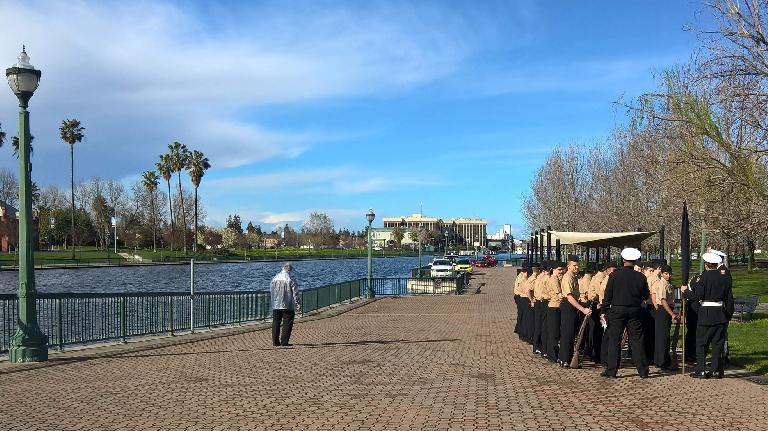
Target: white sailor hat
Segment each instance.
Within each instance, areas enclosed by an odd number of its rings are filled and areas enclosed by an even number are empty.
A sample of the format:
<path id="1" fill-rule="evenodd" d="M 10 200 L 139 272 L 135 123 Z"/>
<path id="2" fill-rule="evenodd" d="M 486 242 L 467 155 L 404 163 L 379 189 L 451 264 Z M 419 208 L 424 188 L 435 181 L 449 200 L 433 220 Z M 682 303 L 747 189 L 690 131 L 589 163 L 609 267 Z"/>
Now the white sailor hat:
<path id="1" fill-rule="evenodd" d="M 722 263 L 722 257 L 717 254 L 713 252 L 707 252 L 702 255 L 702 259 L 703 258 L 705 262 L 712 264 L 718 264 Z"/>
<path id="2" fill-rule="evenodd" d="M 713 249 L 712 249 L 708 252 L 710 252 L 719 256 L 724 259 L 727 257 L 727 256 L 728 255 L 721 251 Z"/>
<path id="3" fill-rule="evenodd" d="M 627 261 L 637 261 L 642 255 L 642 254 L 638 249 L 634 248 L 626 248 L 622 250 L 621 255 L 622 258 Z"/>

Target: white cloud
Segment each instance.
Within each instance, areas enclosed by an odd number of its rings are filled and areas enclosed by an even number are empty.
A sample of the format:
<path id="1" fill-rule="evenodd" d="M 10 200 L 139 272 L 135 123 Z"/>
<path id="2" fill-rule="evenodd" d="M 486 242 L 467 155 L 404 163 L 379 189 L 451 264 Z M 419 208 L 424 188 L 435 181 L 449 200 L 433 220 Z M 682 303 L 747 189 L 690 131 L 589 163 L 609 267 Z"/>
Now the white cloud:
<path id="1" fill-rule="evenodd" d="M 392 93 L 430 82 L 454 73 L 478 46 L 478 35 L 495 27 L 482 22 L 500 19 L 484 11 L 467 19 L 462 12 L 433 5 L 384 3 L 363 6 L 330 4 L 256 5 L 194 5 L 183 3 L 44 1 L 7 1 L 0 4 L 0 61 L 12 64 L 22 43 L 26 43 L 33 63 L 43 72 L 40 88 L 31 102 L 32 126 L 36 139 L 36 179 L 43 184 L 65 181 L 60 160 L 68 155 L 65 146 L 58 141 L 57 126 L 63 118 L 78 117 L 86 127 L 87 141 L 76 150 L 76 176 L 124 176 L 150 168 L 168 143 L 177 140 L 206 153 L 216 167 L 234 167 L 266 159 L 296 157 L 324 140 L 331 139 L 335 133 L 293 125 L 282 130 L 259 124 L 246 113 L 252 108 L 272 104 L 299 103 L 329 98 Z M 0 122 L 13 134 L 16 112 L 11 93 L 0 94 Z"/>

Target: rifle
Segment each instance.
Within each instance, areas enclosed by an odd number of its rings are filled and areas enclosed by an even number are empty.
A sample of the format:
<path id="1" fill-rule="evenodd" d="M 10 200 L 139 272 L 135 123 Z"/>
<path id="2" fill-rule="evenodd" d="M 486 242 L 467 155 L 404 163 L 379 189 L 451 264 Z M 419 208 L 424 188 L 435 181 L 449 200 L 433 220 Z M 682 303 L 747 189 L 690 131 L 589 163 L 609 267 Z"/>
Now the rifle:
<path id="1" fill-rule="evenodd" d="M 677 320 L 676 320 L 675 324 L 672 338 L 671 343 L 671 365 L 672 369 L 678 369 L 679 365 L 677 354 L 677 347 L 680 337 L 680 329 L 682 318 Z"/>
<path id="2" fill-rule="evenodd" d="M 591 315 L 585 315 L 580 327 L 574 346 L 574 349 L 572 359 L 570 363 L 570 368 L 579 368 L 579 364 L 580 356 L 579 352 L 584 336 L 586 327 Z M 587 305 L 591 308 L 591 302 Z"/>

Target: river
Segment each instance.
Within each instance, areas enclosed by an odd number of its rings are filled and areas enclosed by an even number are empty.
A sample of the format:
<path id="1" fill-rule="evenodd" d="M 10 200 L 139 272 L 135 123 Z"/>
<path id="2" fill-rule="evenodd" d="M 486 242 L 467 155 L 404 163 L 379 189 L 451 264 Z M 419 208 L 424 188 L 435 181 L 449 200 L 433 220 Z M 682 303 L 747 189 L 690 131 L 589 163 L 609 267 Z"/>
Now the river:
<path id="1" fill-rule="evenodd" d="M 40 269 L 35 271 L 36 286 L 39 292 L 140 292 L 189 291 L 190 265 L 156 265 L 65 269 Z M 213 264 L 199 263 L 195 265 L 195 286 L 197 291 L 230 291 L 259 290 L 268 288 L 270 279 L 280 270 L 282 262 L 245 262 L 241 263 L 221 263 Z M 298 261 L 294 263 L 294 273 L 302 290 L 334 283 L 367 277 L 367 259 L 339 259 L 335 260 L 314 260 Z M 373 277 L 409 277 L 411 268 L 418 266 L 418 257 L 373 258 Z M 0 271 L 0 293 L 15 293 L 18 288 L 18 271 Z M 432 256 L 423 256 L 422 261 L 425 265 L 431 261 Z"/>

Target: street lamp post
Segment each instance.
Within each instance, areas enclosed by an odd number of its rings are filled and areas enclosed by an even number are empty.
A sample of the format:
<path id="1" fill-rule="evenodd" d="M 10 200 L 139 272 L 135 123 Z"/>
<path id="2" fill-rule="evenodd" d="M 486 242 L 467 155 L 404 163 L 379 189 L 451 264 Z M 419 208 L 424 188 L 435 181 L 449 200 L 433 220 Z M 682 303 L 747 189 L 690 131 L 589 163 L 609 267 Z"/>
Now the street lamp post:
<path id="1" fill-rule="evenodd" d="M 48 357 L 47 338 L 42 333 L 38 325 L 36 307 L 36 298 L 37 294 L 35 286 L 33 244 L 32 245 L 33 228 L 31 184 L 30 137 L 28 103 L 39 83 L 41 72 L 33 67 L 29 62 L 29 58 L 24 47 L 15 65 L 6 69 L 6 75 L 11 89 L 19 101 L 19 199 L 20 203 L 19 214 L 19 277 L 17 329 L 10 342 L 9 357 L 11 362 L 47 361 Z"/>
<path id="2" fill-rule="evenodd" d="M 417 234 L 418 250 L 418 277 L 421 278 L 422 259 L 422 255 L 421 238 L 423 230 L 421 222 L 420 224 L 419 222 Z"/>
<path id="3" fill-rule="evenodd" d="M 375 297 L 375 293 L 372 286 L 372 255 L 371 232 L 371 225 L 375 218 L 375 212 L 370 208 L 366 216 L 368 223 L 367 237 L 368 253 L 367 281 L 366 297 L 370 299 Z"/>
<path id="4" fill-rule="evenodd" d="M 446 255 L 448 255 L 448 243 L 449 233 L 447 229 L 446 230 L 444 233 L 445 238 L 444 253 Z"/>

